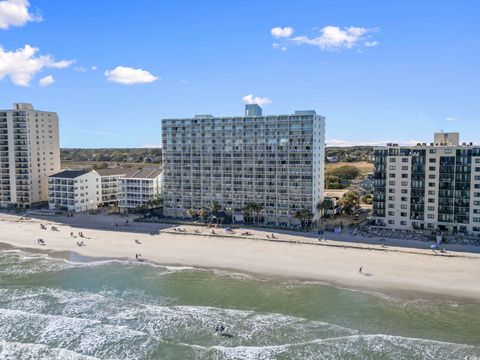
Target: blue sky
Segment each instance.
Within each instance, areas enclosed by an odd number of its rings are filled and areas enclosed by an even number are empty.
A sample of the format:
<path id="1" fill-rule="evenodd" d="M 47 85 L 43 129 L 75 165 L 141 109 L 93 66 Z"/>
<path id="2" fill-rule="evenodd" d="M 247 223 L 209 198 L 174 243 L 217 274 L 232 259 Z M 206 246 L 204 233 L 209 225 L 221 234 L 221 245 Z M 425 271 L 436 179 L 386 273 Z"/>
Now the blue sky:
<path id="1" fill-rule="evenodd" d="M 369 1 L 348 0 L 244 1 L 170 1 L 156 0 L 118 1 L 0 0 L 0 108 L 9 108 L 13 102 L 32 102 L 37 109 L 57 111 L 60 118 L 62 147 L 135 147 L 161 144 L 160 119 L 168 117 L 189 117 L 195 114 L 242 115 L 245 100 L 263 102 L 265 114 L 290 113 L 299 109 L 313 109 L 327 117 L 327 142 L 331 144 L 430 141 L 433 131 L 461 131 L 463 140 L 480 143 L 480 5 L 479 0 Z"/>

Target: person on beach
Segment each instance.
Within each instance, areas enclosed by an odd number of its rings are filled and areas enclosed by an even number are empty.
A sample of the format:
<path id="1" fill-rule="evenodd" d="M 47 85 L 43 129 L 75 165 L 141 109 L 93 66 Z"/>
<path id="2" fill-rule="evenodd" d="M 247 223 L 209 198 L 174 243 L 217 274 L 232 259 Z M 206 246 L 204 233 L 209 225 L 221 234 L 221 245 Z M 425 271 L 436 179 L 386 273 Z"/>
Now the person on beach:
<path id="1" fill-rule="evenodd" d="M 360 275 L 361 274 L 363 270 L 363 266 L 360 266 L 359 271 Z"/>

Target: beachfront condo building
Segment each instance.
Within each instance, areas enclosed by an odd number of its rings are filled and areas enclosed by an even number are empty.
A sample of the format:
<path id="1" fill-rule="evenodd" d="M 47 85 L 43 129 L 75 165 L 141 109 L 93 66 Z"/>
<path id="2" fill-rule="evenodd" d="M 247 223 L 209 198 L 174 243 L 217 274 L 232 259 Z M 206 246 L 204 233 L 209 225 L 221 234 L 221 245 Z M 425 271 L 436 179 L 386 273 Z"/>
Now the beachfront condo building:
<path id="1" fill-rule="evenodd" d="M 48 176 L 60 170 L 60 158 L 58 116 L 53 112 L 35 110 L 31 104 L 15 103 L 12 109 L 0 110 L 0 207 L 13 207 L 28 208 L 48 201 Z"/>
<path id="2" fill-rule="evenodd" d="M 48 198 L 49 208 L 53 210 L 64 210 L 78 212 L 88 211 L 97 209 L 101 201 L 101 179 L 99 175 L 96 171 L 86 170 L 63 170 L 48 177 Z"/>
<path id="3" fill-rule="evenodd" d="M 436 133 L 433 143 L 420 143 L 415 146 L 400 146 L 396 144 L 388 144 L 384 147 L 377 147 L 374 151 L 375 158 L 373 219 L 376 226 L 389 229 L 415 231 L 480 234 L 480 146 L 475 146 L 471 143 L 459 143 L 459 133 Z"/>
<path id="4" fill-rule="evenodd" d="M 122 179 L 122 188 L 119 202 L 119 206 L 122 211 L 127 211 L 144 206 L 149 206 L 152 200 L 161 198 L 162 194 L 162 181 L 163 177 L 162 170 L 158 169 L 146 169 L 134 169 L 127 173 Z"/>
<path id="5" fill-rule="evenodd" d="M 257 105 L 247 105 L 244 117 L 214 117 L 210 115 L 198 115 L 192 118 L 162 120 L 162 147 L 164 171 L 164 215 L 171 217 L 182 218 L 188 217 L 187 210 L 192 209 L 198 210 L 216 204 L 236 222 L 244 222 L 244 210 L 247 205 L 253 203 L 259 205 L 262 210 L 258 216 L 258 221 L 271 225 L 295 225 L 299 223 L 295 213 L 303 209 L 310 210 L 317 219 L 317 204 L 322 201 L 324 185 L 325 118 L 314 111 L 297 111 L 291 115 L 262 115 L 262 109 Z"/>
<path id="6" fill-rule="evenodd" d="M 101 206 L 118 206 L 119 201 L 122 191 L 122 180 L 125 176 L 131 170 L 120 167 L 113 168 L 97 169 L 95 171 L 98 173 L 101 179 L 101 195 L 102 193 L 101 202 Z"/>

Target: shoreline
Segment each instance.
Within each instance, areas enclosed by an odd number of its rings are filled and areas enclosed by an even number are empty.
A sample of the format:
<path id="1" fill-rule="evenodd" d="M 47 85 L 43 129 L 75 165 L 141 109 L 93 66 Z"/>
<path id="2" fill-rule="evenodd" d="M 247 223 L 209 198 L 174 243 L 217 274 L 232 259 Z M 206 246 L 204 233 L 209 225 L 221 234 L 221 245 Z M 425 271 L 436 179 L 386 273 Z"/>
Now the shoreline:
<path id="1" fill-rule="evenodd" d="M 106 230 L 104 226 L 96 226 L 89 221 L 88 228 L 75 227 L 53 218 L 48 220 L 33 219 L 20 221 L 18 216 L 0 214 L 2 232 L 1 243 L 13 248 L 78 262 L 119 260 L 135 262 L 135 253 L 141 253 L 143 262 L 163 267 L 192 267 L 199 270 L 235 272 L 250 275 L 259 280 L 288 280 L 306 282 L 319 282 L 337 288 L 378 293 L 406 299 L 428 299 L 480 301 L 480 254 L 449 252 L 445 254 L 433 254 L 430 250 L 400 248 L 391 246 L 384 248 L 378 245 L 347 243 L 330 240 L 320 242 L 316 239 L 276 233 L 277 240 L 264 239 L 266 232 L 255 230 L 251 239 L 220 234 L 205 234 L 209 229 L 192 226 L 181 226 L 189 231 L 185 233 L 172 232 L 173 225 L 161 224 L 154 235 L 150 235 L 148 227 L 128 227 Z M 55 223 L 60 231 L 40 230 L 40 223 Z M 85 238 L 70 238 L 70 232 L 84 232 Z M 39 237 L 45 237 L 46 246 L 36 245 L 34 240 Z M 75 243 L 82 239 L 88 246 L 78 247 Z M 362 273 L 358 272 L 360 265 L 364 269 Z M 133 242 L 139 238 L 140 244 Z M 194 230 L 203 232 L 194 234 Z"/>

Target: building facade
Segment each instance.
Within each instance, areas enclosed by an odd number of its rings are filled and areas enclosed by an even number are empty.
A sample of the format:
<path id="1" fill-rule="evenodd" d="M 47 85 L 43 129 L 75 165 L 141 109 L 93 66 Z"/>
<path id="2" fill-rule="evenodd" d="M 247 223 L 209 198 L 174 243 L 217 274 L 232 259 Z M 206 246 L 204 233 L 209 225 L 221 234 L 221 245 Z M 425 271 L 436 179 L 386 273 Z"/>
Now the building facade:
<path id="1" fill-rule="evenodd" d="M 112 168 L 100 169 L 94 170 L 100 175 L 101 181 L 101 195 L 102 193 L 101 202 L 101 206 L 117 206 L 122 192 L 122 180 L 129 171 L 128 169 L 120 168 Z"/>
<path id="2" fill-rule="evenodd" d="M 118 206 L 124 211 L 126 211 L 137 208 L 141 206 L 147 206 L 151 200 L 153 200 L 162 196 L 162 179 L 163 177 L 161 169 L 143 169 L 139 170 L 138 169 L 128 172 L 122 179 L 122 188 Z"/>
<path id="3" fill-rule="evenodd" d="M 465 143 L 459 145 L 459 133 L 437 133 L 433 143 L 413 146 L 399 146 L 395 144 L 374 148 L 375 158 L 373 219 L 376 226 L 401 230 L 423 230 L 454 233 L 480 234 L 480 147 Z"/>
<path id="4" fill-rule="evenodd" d="M 48 200 L 48 176 L 60 170 L 60 158 L 58 117 L 55 112 L 50 112 L 34 110 L 31 104 L 15 103 L 12 110 L 0 110 L 0 207 L 19 207 L 28 208 L 34 205 Z"/>
<path id="5" fill-rule="evenodd" d="M 98 173 L 94 171 L 82 170 L 64 170 L 48 176 L 48 188 L 49 194 L 48 201 L 50 209 L 65 210 L 79 212 L 93 210 L 97 209 L 102 197 L 101 192 L 101 179 Z"/>
<path id="6" fill-rule="evenodd" d="M 261 108 L 257 105 L 247 105 L 244 117 L 214 117 L 210 115 L 202 115 L 184 119 L 162 119 L 162 144 L 164 171 L 164 215 L 172 217 L 187 217 L 187 209 L 207 208 L 215 202 L 236 221 L 243 221 L 245 206 L 250 203 L 257 203 L 263 208 L 262 215 L 264 223 L 272 225 L 284 225 L 297 224 L 294 214 L 299 210 L 308 209 L 317 217 L 317 204 L 322 201 L 324 185 L 325 127 L 325 118 L 312 111 L 297 111 L 292 115 L 263 116 Z"/>

